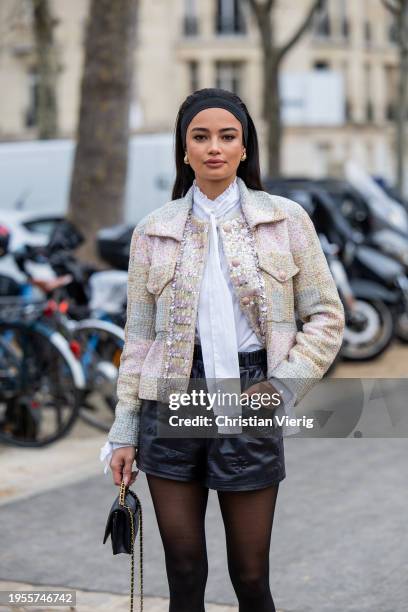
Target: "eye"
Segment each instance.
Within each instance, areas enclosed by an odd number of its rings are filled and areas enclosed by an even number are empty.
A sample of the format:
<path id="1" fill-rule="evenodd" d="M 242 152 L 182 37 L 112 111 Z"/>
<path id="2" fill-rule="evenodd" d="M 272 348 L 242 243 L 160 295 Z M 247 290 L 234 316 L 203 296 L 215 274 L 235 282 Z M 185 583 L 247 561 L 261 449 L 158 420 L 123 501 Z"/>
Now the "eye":
<path id="1" fill-rule="evenodd" d="M 201 142 L 201 139 L 203 139 L 207 137 L 204 135 L 195 135 L 194 134 L 193 139 L 199 141 L 197 142 Z M 224 135 L 223 138 L 226 139 L 228 140 L 226 141 L 232 141 L 235 137 L 236 136 L 231 134 L 229 135 Z"/>

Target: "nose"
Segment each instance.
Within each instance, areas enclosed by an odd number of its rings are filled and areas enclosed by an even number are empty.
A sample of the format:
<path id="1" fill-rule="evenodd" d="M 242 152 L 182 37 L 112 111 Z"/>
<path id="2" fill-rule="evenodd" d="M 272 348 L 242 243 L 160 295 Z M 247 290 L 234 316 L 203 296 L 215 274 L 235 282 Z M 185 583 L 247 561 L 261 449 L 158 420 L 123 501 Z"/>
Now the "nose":
<path id="1" fill-rule="evenodd" d="M 210 137 L 209 144 L 209 153 L 218 153 L 220 150 L 219 140 L 217 135 L 214 135 Z"/>

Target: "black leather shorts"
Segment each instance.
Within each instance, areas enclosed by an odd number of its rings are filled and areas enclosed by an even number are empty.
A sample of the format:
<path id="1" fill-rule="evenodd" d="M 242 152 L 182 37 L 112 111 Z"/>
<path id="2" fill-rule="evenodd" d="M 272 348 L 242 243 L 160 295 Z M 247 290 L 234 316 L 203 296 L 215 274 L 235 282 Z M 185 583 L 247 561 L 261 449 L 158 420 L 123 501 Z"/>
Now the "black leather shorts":
<path id="1" fill-rule="evenodd" d="M 244 427 L 242 433 L 233 435 L 224 434 L 208 437 L 161 437 L 157 435 L 158 410 L 166 404 L 159 405 L 157 401 L 143 399 L 141 404 L 139 437 L 136 455 L 136 465 L 142 472 L 180 481 L 199 481 L 206 487 L 217 490 L 254 490 L 277 484 L 286 477 L 283 440 L 281 428 L 269 429 L 269 433 L 259 436 L 246 432 Z M 242 392 L 257 381 L 265 380 L 267 370 L 266 351 L 262 349 L 251 353 L 239 353 L 241 388 Z M 196 346 L 190 378 L 205 380 L 204 367 L 200 347 Z M 271 408 L 261 408 L 258 412 L 264 415 L 266 411 L 271 417 Z"/>

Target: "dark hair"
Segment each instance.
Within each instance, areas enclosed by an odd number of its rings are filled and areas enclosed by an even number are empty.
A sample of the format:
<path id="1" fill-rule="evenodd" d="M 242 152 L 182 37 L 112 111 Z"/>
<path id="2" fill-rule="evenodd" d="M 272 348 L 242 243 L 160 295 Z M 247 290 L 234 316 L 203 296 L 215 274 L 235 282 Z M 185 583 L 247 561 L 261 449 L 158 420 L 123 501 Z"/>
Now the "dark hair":
<path id="1" fill-rule="evenodd" d="M 172 199 L 177 199 L 184 196 L 192 184 L 195 176 L 193 170 L 190 165 L 184 163 L 184 157 L 185 153 L 183 145 L 181 130 L 181 120 L 185 111 L 189 108 L 192 103 L 213 96 L 221 97 L 231 101 L 238 105 L 246 113 L 248 124 L 248 140 L 245 147 L 246 151 L 246 159 L 240 163 L 237 169 L 237 174 L 245 183 L 249 188 L 257 190 L 264 190 L 261 180 L 260 172 L 258 140 L 255 126 L 243 101 L 235 94 L 227 90 L 216 88 L 207 88 L 198 90 L 188 96 L 180 106 L 177 117 L 175 127 L 175 152 L 176 178 L 173 186 Z"/>

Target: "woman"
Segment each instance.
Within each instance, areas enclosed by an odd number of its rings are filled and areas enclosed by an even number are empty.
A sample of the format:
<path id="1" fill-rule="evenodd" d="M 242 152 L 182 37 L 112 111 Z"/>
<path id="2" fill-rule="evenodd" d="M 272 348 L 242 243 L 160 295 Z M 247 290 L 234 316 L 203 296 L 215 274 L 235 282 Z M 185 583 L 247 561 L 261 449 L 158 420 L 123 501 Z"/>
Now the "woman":
<path id="1" fill-rule="evenodd" d="M 176 178 L 171 201 L 144 218 L 134 230 L 130 252 L 126 333 L 118 380 L 118 401 L 115 420 L 101 454 L 102 461 L 114 447 L 111 463 L 114 483 L 133 483 L 138 473 L 131 470 L 135 456 L 137 467 L 146 473 L 165 553 L 171 612 L 203 612 L 207 565 L 204 521 L 209 488 L 216 489 L 226 533 L 229 574 L 238 599 L 240 612 L 273 612 L 275 608 L 269 586 L 269 546 L 279 484 L 285 477 L 283 435 L 290 427 L 272 426 L 261 436 L 242 428 L 239 418 L 206 433 L 186 435 L 181 438 L 162 427 L 166 417 L 169 423 L 169 402 L 172 395 L 199 388 L 191 381 L 206 380 L 205 390 L 217 388 L 219 381 L 238 381 L 238 388 L 251 399 L 265 391 L 270 399 L 262 413 L 287 415 L 331 365 L 340 347 L 344 326 L 343 308 L 313 226 L 306 212 L 296 202 L 265 193 L 261 183 L 256 129 L 246 107 L 239 97 L 222 89 L 205 89 L 194 92 L 181 104 L 176 123 Z M 229 411 L 215 402 L 212 413 L 201 405 L 201 412 L 214 418 Z M 301 332 L 297 329 L 295 311 L 304 324 Z M 240 415 L 237 401 L 229 415 Z"/>

